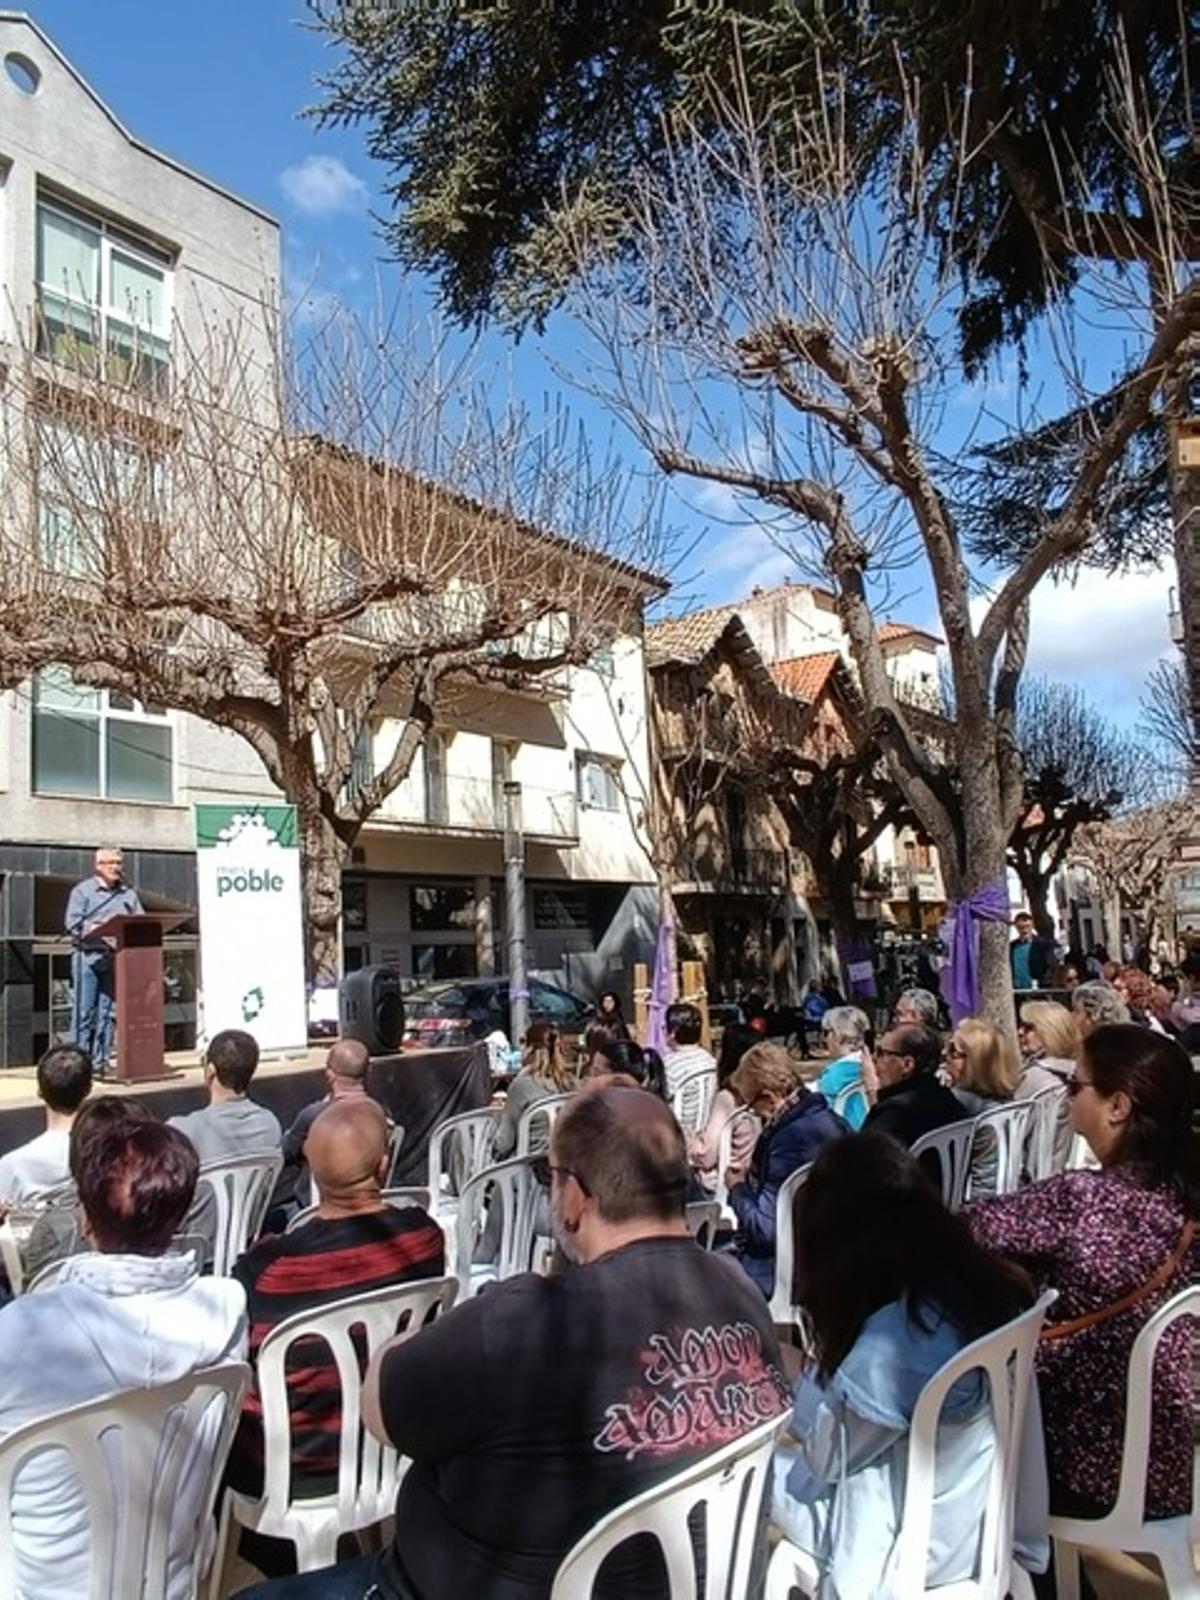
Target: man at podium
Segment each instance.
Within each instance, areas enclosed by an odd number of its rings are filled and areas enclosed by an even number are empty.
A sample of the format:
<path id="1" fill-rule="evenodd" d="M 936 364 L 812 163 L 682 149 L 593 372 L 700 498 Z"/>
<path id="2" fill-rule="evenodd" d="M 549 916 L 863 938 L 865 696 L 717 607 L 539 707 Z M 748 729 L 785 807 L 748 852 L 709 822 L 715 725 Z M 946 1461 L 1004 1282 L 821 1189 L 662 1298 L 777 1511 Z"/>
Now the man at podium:
<path id="1" fill-rule="evenodd" d="M 73 984 L 72 1041 L 89 1055 L 98 1076 L 107 1070 L 114 1028 L 114 992 L 113 941 L 95 936 L 94 929 L 119 913 L 140 914 L 144 910 L 136 890 L 124 882 L 122 850 L 103 846 L 94 853 L 94 874 L 76 884 L 69 895 L 64 927 L 73 942 L 72 973 Z"/>

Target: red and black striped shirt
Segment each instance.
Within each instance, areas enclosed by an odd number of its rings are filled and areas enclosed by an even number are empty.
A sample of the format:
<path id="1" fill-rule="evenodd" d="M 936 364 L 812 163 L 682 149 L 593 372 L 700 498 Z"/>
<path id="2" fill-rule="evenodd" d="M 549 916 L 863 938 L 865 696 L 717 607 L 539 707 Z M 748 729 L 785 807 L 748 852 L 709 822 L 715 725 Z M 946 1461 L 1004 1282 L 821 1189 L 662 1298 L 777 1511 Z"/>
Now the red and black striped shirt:
<path id="1" fill-rule="evenodd" d="M 265 1238 L 246 1251 L 233 1268 L 233 1276 L 243 1284 L 247 1295 L 250 1358 L 253 1363 L 266 1336 L 285 1319 L 355 1295 L 413 1280 L 440 1276 L 444 1268 L 442 1231 L 422 1208 L 385 1206 L 379 1211 L 330 1220 L 315 1217 L 293 1233 Z M 337 1473 L 342 1401 L 336 1365 L 326 1342 L 315 1338 L 298 1341 L 287 1355 L 287 1382 L 292 1429 L 293 1476 L 312 1477 Z M 233 1454 L 239 1486 L 250 1489 L 253 1478 L 261 1478 L 263 1451 L 260 1397 L 254 1385 L 247 1395 Z"/>

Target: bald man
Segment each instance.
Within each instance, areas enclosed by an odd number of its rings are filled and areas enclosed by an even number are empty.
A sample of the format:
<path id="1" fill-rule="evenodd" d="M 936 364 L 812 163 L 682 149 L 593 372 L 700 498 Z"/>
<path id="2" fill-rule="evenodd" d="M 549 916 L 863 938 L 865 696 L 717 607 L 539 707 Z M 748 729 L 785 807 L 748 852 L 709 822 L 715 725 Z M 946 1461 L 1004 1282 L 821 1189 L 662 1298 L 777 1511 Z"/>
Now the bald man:
<path id="1" fill-rule="evenodd" d="M 369 1056 L 366 1045 L 356 1040 L 338 1040 L 329 1050 L 325 1063 L 326 1095 L 302 1108 L 283 1137 L 284 1166 L 273 1197 L 273 1206 L 287 1206 L 293 1211 L 308 1205 L 312 1199 L 306 1143 L 315 1119 L 329 1105 L 343 1100 L 366 1099 Z"/>
<path id="2" fill-rule="evenodd" d="M 443 1274 L 444 1258 L 442 1231 L 419 1205 L 391 1206 L 380 1197 L 388 1161 L 388 1121 L 381 1107 L 364 1094 L 332 1100 L 313 1120 L 304 1148 L 321 1196 L 318 1213 L 294 1232 L 262 1239 L 238 1260 L 232 1274 L 245 1287 L 250 1330 L 250 1358 L 253 1363 L 265 1336 L 284 1319 L 360 1293 Z M 292 1424 L 292 1470 L 316 1491 L 335 1485 L 342 1404 L 328 1347 L 314 1344 L 302 1363 L 288 1363 L 288 1393 L 297 1397 Z M 229 1481 L 246 1492 L 260 1493 L 262 1472 L 261 1404 L 255 1388 L 247 1396 L 229 1470 Z M 260 1551 L 257 1539 L 249 1556 L 263 1571 L 284 1571 L 289 1546 L 267 1540 Z"/>

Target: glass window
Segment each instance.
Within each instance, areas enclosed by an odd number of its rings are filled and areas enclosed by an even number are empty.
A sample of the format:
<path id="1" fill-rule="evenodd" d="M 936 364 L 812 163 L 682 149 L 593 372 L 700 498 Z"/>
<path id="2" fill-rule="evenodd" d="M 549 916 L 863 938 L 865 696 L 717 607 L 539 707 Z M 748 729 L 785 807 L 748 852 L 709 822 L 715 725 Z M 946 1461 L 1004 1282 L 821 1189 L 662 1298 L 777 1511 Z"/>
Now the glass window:
<path id="1" fill-rule="evenodd" d="M 581 1009 L 574 997 L 558 989 L 534 980 L 529 985 L 531 1006 L 542 1016 L 551 1020 L 560 1026 L 571 1026 L 578 1022 Z"/>
<path id="2" fill-rule="evenodd" d="M 622 801 L 618 764 L 609 758 L 581 753 L 577 757 L 577 793 L 580 804 L 590 808 L 614 811 L 620 809 Z"/>
<path id="3" fill-rule="evenodd" d="M 473 888 L 468 885 L 414 885 L 410 892 L 410 909 L 411 927 L 415 930 L 468 930 L 474 927 L 475 904 Z"/>
<path id="4" fill-rule="evenodd" d="M 425 798 L 425 818 L 426 822 L 446 825 L 448 815 L 446 758 L 448 741 L 444 734 L 433 730 L 427 737 L 424 748 Z"/>
<path id="5" fill-rule="evenodd" d="M 162 390 L 169 373 L 172 270 L 149 246 L 143 251 L 101 220 L 78 215 L 58 202 L 40 201 L 37 214 L 37 272 L 40 315 L 39 346 L 41 353 L 68 364 L 93 366 L 98 349 L 104 350 L 105 372 L 117 382 L 131 382 L 149 389 Z"/>
<path id="6" fill-rule="evenodd" d="M 414 974 L 423 980 L 455 978 L 476 976 L 477 970 L 476 953 L 474 945 L 414 944 L 412 948 L 412 962 Z"/>
<path id="7" fill-rule="evenodd" d="M 35 679 L 33 701 L 33 792 L 38 793 L 171 803 L 173 796 L 173 728 L 167 712 L 113 691 L 106 692 L 75 684 L 64 668 L 49 668 Z"/>

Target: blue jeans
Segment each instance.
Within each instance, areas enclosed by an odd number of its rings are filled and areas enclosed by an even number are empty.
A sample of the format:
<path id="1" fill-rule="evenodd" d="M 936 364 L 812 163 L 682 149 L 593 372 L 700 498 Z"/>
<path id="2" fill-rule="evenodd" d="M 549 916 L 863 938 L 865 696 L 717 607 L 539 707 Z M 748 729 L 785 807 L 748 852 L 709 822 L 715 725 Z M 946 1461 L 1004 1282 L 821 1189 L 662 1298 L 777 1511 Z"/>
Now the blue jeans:
<path id="1" fill-rule="evenodd" d="M 238 1600 L 366 1600 L 382 1593 L 374 1588 L 381 1558 L 375 1554 L 306 1573 L 279 1578 L 239 1591 Z"/>
<path id="2" fill-rule="evenodd" d="M 98 1072 L 106 1066 L 111 1048 L 114 1023 L 113 969 L 111 957 L 91 958 L 77 950 L 72 957 L 73 990 L 72 1041 L 87 1054 Z"/>

